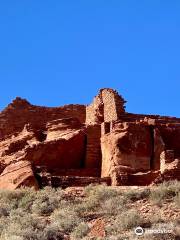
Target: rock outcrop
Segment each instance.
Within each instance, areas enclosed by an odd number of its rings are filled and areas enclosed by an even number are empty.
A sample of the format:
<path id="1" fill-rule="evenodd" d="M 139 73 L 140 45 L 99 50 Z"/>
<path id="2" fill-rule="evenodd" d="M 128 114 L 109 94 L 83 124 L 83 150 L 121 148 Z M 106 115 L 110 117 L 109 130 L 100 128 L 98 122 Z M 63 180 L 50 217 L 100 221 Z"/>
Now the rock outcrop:
<path id="1" fill-rule="evenodd" d="M 152 152 L 151 135 L 149 128 L 149 126 L 143 124 L 129 123 L 118 123 L 110 133 L 106 134 L 101 138 L 102 154 L 102 173 L 101 171 L 103 177 L 116 174 L 118 179 L 121 172 L 124 173 L 130 173 L 144 171 L 149 171 L 151 167 L 150 165 Z"/>
<path id="2" fill-rule="evenodd" d="M 33 187 L 36 189 L 38 189 L 38 183 L 34 175 L 32 168 L 31 163 L 27 161 L 18 161 L 20 162 L 13 163 L 7 166 L 2 173 L 0 179 L 0 185 L 1 189 L 7 189 L 11 190 L 24 186 Z"/>
<path id="3" fill-rule="evenodd" d="M 180 119 L 173 117 L 164 117 L 156 115 L 147 115 L 127 113 L 124 105 L 126 101 L 115 91 L 111 89 L 101 89 L 99 94 L 95 97 L 93 103 L 88 106 L 80 105 L 67 105 L 63 107 L 50 108 L 31 105 L 27 100 L 17 98 L 0 113 L 0 188 L 15 189 L 22 186 L 33 186 L 36 188 L 48 185 L 58 186 L 81 185 L 104 182 L 114 185 L 146 185 L 156 182 L 172 179 L 180 179 Z"/>

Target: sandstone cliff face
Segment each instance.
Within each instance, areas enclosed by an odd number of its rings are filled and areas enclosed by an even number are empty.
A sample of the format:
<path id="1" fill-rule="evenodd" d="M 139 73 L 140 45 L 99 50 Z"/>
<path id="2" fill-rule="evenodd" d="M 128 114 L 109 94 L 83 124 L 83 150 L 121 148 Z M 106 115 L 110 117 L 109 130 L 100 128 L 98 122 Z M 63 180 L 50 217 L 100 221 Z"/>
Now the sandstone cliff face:
<path id="1" fill-rule="evenodd" d="M 108 185 L 111 179 L 111 185 L 145 185 L 168 179 L 180 179 L 180 171 L 180 119 L 153 115 L 139 115 L 125 112 L 125 100 L 115 91 L 111 89 L 102 89 L 99 94 L 95 97 L 93 103 L 88 106 L 78 105 L 68 105 L 63 107 L 51 108 L 34 106 L 24 99 L 17 98 L 5 109 L 0 114 L 0 188 L 4 188 L 15 189 L 21 186 L 33 186 L 36 188 L 50 184 L 54 182 L 53 186 L 66 186 L 76 184 L 80 185 L 98 182 L 107 182 Z"/>
<path id="2" fill-rule="evenodd" d="M 5 108 L 0 114 L 0 139 L 4 139 L 5 138 L 9 135 L 16 134 L 21 131 L 24 127 L 25 124 L 29 124 L 30 123 L 33 127 L 35 129 L 44 129 L 47 123 L 53 120 L 55 120 L 65 118 L 72 118 L 70 117 L 78 118 L 81 123 L 85 123 L 86 113 L 86 107 L 82 105 L 66 105 L 62 107 L 48 108 L 50 107 L 41 107 L 32 105 L 27 101 L 18 97 L 15 100 Z"/>
<path id="3" fill-rule="evenodd" d="M 30 125 L 25 125 L 23 130 L 15 136 L 14 135 L 8 138 L 0 143 L 0 152 L 1 166 L 0 185 L 5 186 L 1 182 L 7 181 L 9 186 L 10 182 L 5 179 L 11 179 L 12 182 L 15 175 L 18 179 L 23 173 L 29 172 L 29 173 L 33 179 L 33 169 L 37 167 L 44 167 L 50 171 L 57 168 L 67 169 L 72 168 L 80 168 L 85 154 L 85 134 L 84 129 L 78 119 L 74 118 L 70 118 L 66 119 L 61 119 L 46 123 L 46 130 L 35 129 Z M 23 163 L 28 163 L 28 167 L 22 167 L 22 171 L 20 170 Z M 15 184 L 10 187 L 19 187 L 20 184 Z M 26 176 L 23 178 L 25 184 Z M 13 167 L 13 176 L 11 170 Z M 28 178 L 30 177 L 28 174 Z"/>

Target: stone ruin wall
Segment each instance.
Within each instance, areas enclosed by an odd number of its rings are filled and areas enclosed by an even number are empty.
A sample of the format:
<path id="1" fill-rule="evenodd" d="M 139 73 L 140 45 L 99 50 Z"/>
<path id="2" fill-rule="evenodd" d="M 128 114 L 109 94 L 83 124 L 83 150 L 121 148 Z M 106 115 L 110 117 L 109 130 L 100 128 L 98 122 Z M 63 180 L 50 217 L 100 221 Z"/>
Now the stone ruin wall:
<path id="1" fill-rule="evenodd" d="M 102 99 L 104 106 L 104 122 L 109 122 L 113 121 L 118 120 L 121 115 L 125 113 L 124 103 L 125 103 L 124 99 L 120 96 L 119 96 L 117 92 L 110 89 L 103 89 L 101 93 L 102 95 Z"/>
<path id="2" fill-rule="evenodd" d="M 17 134 L 22 131 L 25 124 L 30 123 L 34 129 L 40 129 L 43 131 L 49 131 L 47 140 L 51 141 L 54 136 L 58 134 L 56 120 L 67 118 L 77 118 L 80 122 L 79 128 L 83 133 L 81 140 L 81 147 L 84 157 L 73 158 L 73 165 L 71 166 L 71 161 L 66 165 L 66 158 L 64 154 L 63 164 L 69 169 L 59 169 L 59 176 L 68 173 L 72 175 L 76 173 L 83 176 L 89 175 L 94 176 L 100 176 L 100 170 L 102 177 L 111 177 L 115 179 L 114 183 L 119 184 L 117 178 L 123 174 L 130 174 L 129 180 L 142 184 L 144 180 L 149 184 L 151 180 L 157 176 L 157 172 L 163 171 L 167 167 L 167 163 L 163 162 L 165 158 L 162 153 L 168 151 L 173 151 L 173 155 L 174 159 L 169 164 L 173 163 L 178 157 L 180 160 L 180 119 L 155 115 L 149 115 L 126 113 L 124 105 L 125 101 L 117 92 L 111 89 L 102 89 L 99 94 L 95 97 L 93 103 L 88 106 L 80 105 L 68 105 L 61 107 L 52 108 L 35 106 L 20 98 L 15 99 L 5 110 L 0 113 L 0 140 L 10 135 Z M 53 141 L 54 147 L 51 154 L 48 150 L 48 145 L 41 146 L 42 150 L 47 147 L 46 151 L 49 155 L 49 160 L 56 147 L 56 140 Z M 51 122 L 53 131 L 47 129 L 47 122 Z M 138 171 L 142 171 L 142 175 L 136 175 Z M 67 119 L 67 124 L 72 125 L 70 120 Z M 110 175 L 116 173 L 115 178 Z M 69 147 L 72 146 L 66 146 L 70 153 Z M 55 162 L 56 155 L 52 161 Z M 71 155 L 75 157 L 75 152 Z"/>
<path id="3" fill-rule="evenodd" d="M 87 126 L 86 133 L 87 136 L 86 149 L 85 167 L 88 168 L 94 168 L 101 169 L 101 158 L 102 160 L 101 149 L 100 141 L 101 135 L 101 126 L 99 125 L 89 125 L 91 126 Z"/>
<path id="4" fill-rule="evenodd" d="M 86 107 L 86 123 L 87 125 L 100 124 L 102 122 L 104 122 L 104 107 L 101 94 L 100 92 L 99 95 L 98 95 L 94 98 L 92 103 Z"/>
<path id="5" fill-rule="evenodd" d="M 98 95 L 94 98 L 93 103 L 86 107 L 86 124 L 95 124 L 105 122 L 109 122 L 113 121 L 118 120 L 121 115 L 125 113 L 125 109 L 124 105 L 125 103 L 124 99 L 120 96 L 119 96 L 117 92 L 111 89 L 101 89 Z"/>
<path id="6" fill-rule="evenodd" d="M 173 179 L 180 179 L 180 119 L 167 117 L 155 116 L 153 120 L 151 115 L 146 115 L 144 119 L 137 115 L 137 119 L 134 114 L 133 118 L 125 118 L 130 122 L 123 122 L 122 120 L 114 121 L 110 123 L 101 123 L 102 133 L 101 143 L 102 153 L 102 169 L 101 176 L 106 177 L 110 176 L 114 181 L 114 185 L 119 185 L 122 180 L 117 180 L 122 175 L 129 176 L 129 183 L 135 182 L 140 185 L 149 184 L 157 178 Z M 169 151 L 172 156 L 167 158 L 169 159 L 166 163 L 164 156 L 168 156 Z M 127 179 L 123 184 L 127 185 Z M 145 146 L 147 146 L 147 150 L 145 151 Z M 115 176 L 111 175 L 115 173 Z M 132 170 L 135 171 L 133 174 Z"/>
<path id="7" fill-rule="evenodd" d="M 124 99 L 120 96 L 119 96 L 117 92 L 111 89 L 102 89 L 96 97 L 94 98 L 93 103 L 86 107 L 86 124 L 90 126 L 87 127 L 87 142 L 86 159 L 86 163 L 88 167 L 101 167 L 102 161 L 101 150 L 100 141 L 102 134 L 103 129 L 101 125 L 101 123 L 107 123 L 107 124 L 114 120 L 118 120 L 119 116 L 125 112 L 124 103 L 125 103 Z"/>

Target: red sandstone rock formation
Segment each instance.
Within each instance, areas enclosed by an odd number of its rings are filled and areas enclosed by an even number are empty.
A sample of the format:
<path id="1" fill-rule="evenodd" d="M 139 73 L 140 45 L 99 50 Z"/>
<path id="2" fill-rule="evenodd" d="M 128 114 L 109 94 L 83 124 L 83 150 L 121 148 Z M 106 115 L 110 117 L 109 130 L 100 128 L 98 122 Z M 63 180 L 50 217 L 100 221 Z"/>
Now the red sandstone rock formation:
<path id="1" fill-rule="evenodd" d="M 67 105 L 63 107 L 51 108 L 34 106 L 25 100 L 18 97 L 0 113 L 0 188 L 4 188 L 15 189 L 21 186 L 33 186 L 36 188 L 47 185 L 59 186 L 78 185 L 85 185 L 90 183 L 111 182 L 112 185 L 147 185 L 160 180 L 173 179 L 180 179 L 180 119 L 155 115 L 140 115 L 125 112 L 124 99 L 115 91 L 111 89 L 102 89 L 89 106 L 77 105 Z"/>
<path id="2" fill-rule="evenodd" d="M 18 161 L 20 162 L 12 163 L 7 166 L 1 174 L 0 181 L 0 188 L 3 189 L 8 189 L 12 190 L 22 186 L 35 187 L 35 189 L 38 189 L 38 183 L 34 175 L 31 165 L 31 163 L 27 161 Z"/>
<path id="3" fill-rule="evenodd" d="M 149 171 L 151 167 L 150 165 L 152 152 L 151 135 L 149 128 L 149 126 L 143 124 L 129 123 L 122 123 L 115 125 L 111 132 L 102 136 L 101 140 L 102 152 L 102 177 L 110 176 L 115 174 L 118 178 L 121 173 L 130 173 L 144 171 Z M 116 182 L 116 177 L 111 178 Z"/>

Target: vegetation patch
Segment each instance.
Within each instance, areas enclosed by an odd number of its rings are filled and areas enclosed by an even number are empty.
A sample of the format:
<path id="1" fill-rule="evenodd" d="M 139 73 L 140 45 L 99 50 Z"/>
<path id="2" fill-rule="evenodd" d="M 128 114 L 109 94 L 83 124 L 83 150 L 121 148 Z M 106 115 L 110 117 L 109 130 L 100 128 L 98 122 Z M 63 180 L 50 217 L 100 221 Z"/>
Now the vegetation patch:
<path id="1" fill-rule="evenodd" d="M 134 230 L 138 225 L 144 228 L 149 228 L 156 227 L 169 222 L 173 224 L 175 237 L 180 234 L 178 218 L 178 210 L 180 206 L 180 183 L 176 181 L 171 182 L 166 182 L 157 186 L 135 189 L 127 187 L 128 188 L 122 191 L 121 187 L 117 188 L 100 185 L 95 186 L 91 185 L 83 189 L 83 195 L 72 195 L 61 189 L 54 189 L 47 187 L 41 190 L 37 191 L 28 188 L 24 188 L 13 191 L 0 190 L 0 240 L 53 240 L 66 239 L 75 240 L 82 239 L 86 240 L 90 239 L 91 229 L 93 225 L 93 221 L 97 222 L 98 219 L 102 219 L 105 236 L 94 237 L 94 239 L 113 239 L 135 239 Z M 177 215 L 172 218 L 168 209 L 170 206 L 176 209 Z M 157 239 L 156 236 L 146 236 L 146 239 Z M 97 226 L 93 231 L 99 231 Z"/>

